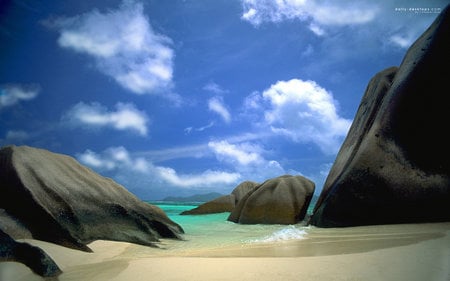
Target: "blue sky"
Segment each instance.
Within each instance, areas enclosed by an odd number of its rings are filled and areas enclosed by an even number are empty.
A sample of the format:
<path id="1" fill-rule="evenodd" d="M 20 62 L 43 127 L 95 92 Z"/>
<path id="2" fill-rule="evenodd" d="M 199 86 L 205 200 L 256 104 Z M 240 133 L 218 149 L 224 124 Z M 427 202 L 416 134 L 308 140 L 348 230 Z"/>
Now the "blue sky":
<path id="1" fill-rule="evenodd" d="M 244 180 L 261 181 L 284 174 L 302 175 L 314 181 L 318 194 L 348 130 L 368 82 L 375 73 L 390 66 L 399 65 L 408 47 L 434 20 L 448 1 L 349 1 L 187 0 L 119 1 L 113 0 L 91 1 L 0 1 L 0 145 L 30 145 L 70 155 L 102 175 L 112 178 L 143 199 L 159 199 L 171 195 L 186 195 L 213 191 L 227 193 Z"/>

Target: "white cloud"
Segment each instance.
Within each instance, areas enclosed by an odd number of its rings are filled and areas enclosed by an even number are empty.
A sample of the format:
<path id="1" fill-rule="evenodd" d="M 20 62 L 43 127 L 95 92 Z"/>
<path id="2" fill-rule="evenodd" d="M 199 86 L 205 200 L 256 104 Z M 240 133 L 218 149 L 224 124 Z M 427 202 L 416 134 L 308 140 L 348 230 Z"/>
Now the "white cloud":
<path id="1" fill-rule="evenodd" d="M 121 146 L 117 147 L 110 147 L 105 150 L 100 154 L 94 152 L 90 150 L 87 150 L 83 153 L 77 155 L 78 160 L 83 163 L 94 168 L 97 168 L 101 170 L 108 170 L 120 169 L 125 167 L 129 169 L 135 170 L 138 162 L 141 162 L 143 158 L 139 158 L 133 159 L 132 158 L 126 148 Z"/>
<path id="2" fill-rule="evenodd" d="M 96 10 L 71 18 L 61 18 L 52 24 L 59 29 L 60 35 L 57 42 L 61 47 L 70 49 L 90 56 L 95 59 L 98 69 L 103 73 L 114 78 L 122 87 L 136 94 L 144 94 L 160 92 L 171 88 L 172 84 L 174 51 L 170 48 L 171 40 L 166 36 L 156 33 L 152 28 L 144 12 L 142 3 L 130 0 L 122 3 L 117 10 L 109 10 L 103 14 Z"/>
<path id="3" fill-rule="evenodd" d="M 390 43 L 394 44 L 396 46 L 406 49 L 410 47 L 414 41 L 415 41 L 416 37 L 403 35 L 397 34 L 393 35 L 389 38 Z"/>
<path id="4" fill-rule="evenodd" d="M 210 154 L 207 144 L 201 144 L 197 145 L 192 145 L 177 147 L 163 149 L 142 151 L 133 153 L 136 155 L 144 157 L 153 163 L 162 162 L 175 159 L 186 158 L 201 158 L 206 156 Z"/>
<path id="5" fill-rule="evenodd" d="M 77 155 L 78 160 L 82 163 L 97 169 L 105 171 L 113 172 L 117 178 L 127 178 L 132 173 L 134 178 L 139 178 L 140 183 L 153 184 L 157 184 L 162 182 L 169 186 L 185 188 L 200 188 L 224 185 L 237 184 L 241 177 L 239 173 L 233 173 L 222 171 L 207 170 L 201 173 L 189 174 L 179 174 L 175 169 L 168 167 L 155 165 L 149 160 L 140 156 L 133 156 L 125 147 L 111 147 L 99 154 L 87 149 L 84 153 Z"/>
<path id="6" fill-rule="evenodd" d="M 212 141 L 208 143 L 209 148 L 213 150 L 214 153 L 219 156 L 224 158 L 229 159 L 233 162 L 237 161 L 238 164 L 243 165 L 247 165 L 253 163 L 259 163 L 263 161 L 262 157 L 257 153 L 261 150 L 259 147 L 252 145 L 248 143 L 235 144 L 231 144 L 224 140 L 222 141 Z"/>
<path id="7" fill-rule="evenodd" d="M 227 93 L 228 91 L 222 88 L 221 86 L 214 82 L 208 82 L 203 88 L 203 90 L 211 92 L 219 95 Z"/>
<path id="8" fill-rule="evenodd" d="M 148 118 L 145 112 L 137 110 L 134 105 L 129 103 L 120 103 L 116 104 L 116 111 L 109 111 L 103 106 L 98 103 L 87 104 L 80 102 L 70 109 L 66 115 L 65 118 L 75 124 L 86 124 L 92 126 L 96 126 L 100 127 L 105 126 L 112 127 L 118 130 L 130 130 L 135 131 L 141 135 L 145 136 L 148 131 L 147 126 Z"/>
<path id="9" fill-rule="evenodd" d="M 186 134 L 190 134 L 193 131 L 201 132 L 214 126 L 215 123 L 212 121 L 207 124 L 203 126 L 199 127 L 193 127 L 191 126 L 184 129 L 184 131 Z"/>
<path id="10" fill-rule="evenodd" d="M 34 84 L 32 85 L 9 84 L 0 86 L 0 109 L 4 107 L 12 106 L 22 101 L 26 101 L 31 100 L 37 97 L 40 91 L 40 87 Z"/>
<path id="11" fill-rule="evenodd" d="M 405 49 L 409 47 L 426 29 L 436 17 L 437 13 L 424 13 L 419 15 L 409 9 L 422 5 L 424 3 L 397 1 L 380 1 L 376 2 L 364 0 L 358 1 L 296 0 L 241 0 L 243 9 L 241 19 L 247 21 L 253 25 L 258 26 L 264 23 L 274 23 L 297 20 L 303 23 L 315 34 L 323 38 L 324 42 L 322 58 L 328 66 L 334 57 L 347 62 L 350 57 L 366 57 L 380 49 L 380 44 Z M 445 1 L 435 1 L 430 6 L 440 9 L 445 7 Z M 351 30 L 339 27 L 353 26 Z M 357 28 L 358 24 L 364 28 Z M 317 65 L 317 59 L 314 64 Z"/>
<path id="12" fill-rule="evenodd" d="M 256 27 L 264 22 L 280 22 L 284 20 L 290 20 L 297 19 L 301 21 L 311 21 L 310 29 L 318 35 L 323 35 L 324 32 L 320 25 L 350 25 L 367 23 L 374 19 L 378 12 L 378 8 L 372 4 L 367 4 L 355 1 L 343 3 L 342 2 L 336 3 L 314 1 L 312 0 L 286 0 L 282 1 L 272 0 L 242 0 L 243 6 L 243 12 L 242 19 L 248 21 Z"/>
<path id="13" fill-rule="evenodd" d="M 332 4 L 329 2 L 318 3 L 317 1 L 305 1 L 308 3 L 307 7 L 310 14 L 316 23 L 324 25 L 347 25 L 362 24 L 370 22 L 374 20 L 379 11 L 378 7 L 371 4 L 366 4 L 361 1 L 349 1 Z"/>
<path id="14" fill-rule="evenodd" d="M 308 142 L 315 143 L 325 154 L 333 154 L 337 152 L 343 139 L 347 133 L 352 121 L 339 116 L 337 112 L 337 102 L 333 99 L 332 94 L 313 81 L 305 81 L 298 79 L 294 79 L 287 81 L 280 81 L 273 85 L 262 93 L 263 99 L 269 103 L 265 105 L 264 116 L 265 121 L 274 133 L 286 136 L 296 142 Z"/>
<path id="15" fill-rule="evenodd" d="M 253 110 L 257 110 L 261 108 L 261 104 L 262 98 L 259 92 L 255 91 L 256 92 L 253 92 L 245 98 L 244 103 L 244 110 L 246 111 Z"/>
<path id="16" fill-rule="evenodd" d="M 239 141 L 236 137 L 236 142 L 232 143 L 232 138 L 227 140 L 213 141 L 209 142 L 208 145 L 219 161 L 229 165 L 245 179 L 254 181 L 261 182 L 269 178 L 276 177 L 287 173 L 278 161 L 266 159 L 263 155 L 267 153 L 263 148 L 255 142 Z"/>
<path id="17" fill-rule="evenodd" d="M 174 185 L 180 187 L 210 187 L 214 185 L 225 184 L 233 184 L 237 183 L 241 176 L 237 173 L 232 173 L 220 171 L 214 171 L 208 170 L 200 174 L 189 174 L 179 175 L 174 169 L 165 167 L 157 167 L 156 170 L 161 178 Z"/>
<path id="18" fill-rule="evenodd" d="M 79 154 L 77 158 L 80 162 L 91 167 L 100 169 L 109 170 L 113 169 L 116 167 L 115 162 L 110 160 L 106 158 L 103 158 L 98 155 L 94 152 L 90 150 L 86 150 L 83 154 Z"/>
<path id="19" fill-rule="evenodd" d="M 322 36 L 325 35 L 325 32 L 323 28 L 322 28 L 318 25 L 314 23 L 312 23 L 309 25 L 309 29 L 318 36 Z M 311 46 L 310 44 L 309 46 Z"/>
<path id="20" fill-rule="evenodd" d="M 209 98 L 208 105 L 209 110 L 214 112 L 221 116 L 223 120 L 227 123 L 230 123 L 231 121 L 231 116 L 228 110 L 223 103 L 223 100 L 219 97 L 214 97 L 210 99 Z"/>

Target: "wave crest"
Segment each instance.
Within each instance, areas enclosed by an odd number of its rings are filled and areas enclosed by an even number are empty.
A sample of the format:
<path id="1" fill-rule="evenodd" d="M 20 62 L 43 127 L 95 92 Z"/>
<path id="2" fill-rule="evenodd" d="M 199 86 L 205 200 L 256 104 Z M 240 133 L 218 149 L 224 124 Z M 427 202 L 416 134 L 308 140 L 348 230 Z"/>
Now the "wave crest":
<path id="1" fill-rule="evenodd" d="M 289 225 L 289 226 L 283 228 L 272 233 L 272 234 L 259 239 L 253 239 L 248 241 L 248 242 L 253 243 L 266 243 L 283 241 L 292 240 L 306 239 L 307 231 L 303 228 L 298 228 L 293 225 Z"/>

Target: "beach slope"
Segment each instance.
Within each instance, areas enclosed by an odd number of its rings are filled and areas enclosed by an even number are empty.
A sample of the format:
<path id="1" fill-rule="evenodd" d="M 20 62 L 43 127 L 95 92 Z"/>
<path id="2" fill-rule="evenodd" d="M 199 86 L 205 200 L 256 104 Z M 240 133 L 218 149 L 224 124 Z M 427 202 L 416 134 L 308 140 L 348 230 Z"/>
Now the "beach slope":
<path id="1" fill-rule="evenodd" d="M 450 223 L 387 225 L 331 229 L 309 228 L 306 239 L 273 243 L 228 246 L 220 248 L 194 249 L 182 252 L 168 248 L 164 250 L 151 248 L 123 242 L 96 241 L 88 245 L 94 253 L 76 251 L 50 243 L 34 240 L 26 241 L 42 248 L 54 258 L 63 270 L 63 274 L 58 277 L 59 281 L 80 280 L 189 280 L 271 280 L 372 280 L 445 281 L 450 279 Z M 12 262 L 0 263 L 0 279 L 13 281 L 18 280 L 43 280 L 22 264 Z"/>

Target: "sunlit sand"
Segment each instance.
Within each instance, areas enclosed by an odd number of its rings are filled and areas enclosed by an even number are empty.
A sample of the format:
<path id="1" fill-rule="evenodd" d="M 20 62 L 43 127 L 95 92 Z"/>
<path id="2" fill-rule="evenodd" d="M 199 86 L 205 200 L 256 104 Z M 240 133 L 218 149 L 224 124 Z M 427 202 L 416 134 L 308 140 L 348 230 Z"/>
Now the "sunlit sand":
<path id="1" fill-rule="evenodd" d="M 308 235 L 303 239 L 278 242 L 271 242 L 211 247 L 179 247 L 188 241 L 162 240 L 159 249 L 121 242 L 103 241 L 96 241 L 88 245 L 95 253 L 87 253 L 36 240 L 25 240 L 44 249 L 57 263 L 64 272 L 56 280 L 228 280 L 390 280 L 450 280 L 450 223 L 421 224 L 389 225 L 324 229 L 312 227 L 308 229 Z M 21 264 L 12 262 L 0 263 L 0 280 L 43 280 Z"/>

